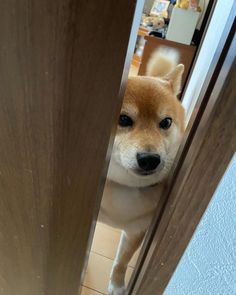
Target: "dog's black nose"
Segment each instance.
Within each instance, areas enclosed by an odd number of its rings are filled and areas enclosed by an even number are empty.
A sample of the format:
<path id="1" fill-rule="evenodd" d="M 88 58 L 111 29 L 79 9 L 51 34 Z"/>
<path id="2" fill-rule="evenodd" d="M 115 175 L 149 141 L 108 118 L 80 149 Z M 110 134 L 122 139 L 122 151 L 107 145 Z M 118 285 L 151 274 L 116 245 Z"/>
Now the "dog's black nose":
<path id="1" fill-rule="evenodd" d="M 160 164 L 161 160 L 159 155 L 158 154 L 146 153 L 137 153 L 137 160 L 139 167 L 145 171 L 150 171 L 156 169 L 159 164 Z"/>

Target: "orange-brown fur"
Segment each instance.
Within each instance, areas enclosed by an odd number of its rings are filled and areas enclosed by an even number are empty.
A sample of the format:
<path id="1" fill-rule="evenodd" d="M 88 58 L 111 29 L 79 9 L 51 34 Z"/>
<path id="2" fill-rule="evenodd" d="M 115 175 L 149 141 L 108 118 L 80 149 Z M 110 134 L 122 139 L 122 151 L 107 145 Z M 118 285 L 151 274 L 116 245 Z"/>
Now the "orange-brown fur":
<path id="1" fill-rule="evenodd" d="M 133 124 L 128 127 L 118 127 L 114 145 L 109 169 L 108 176 L 100 211 L 99 220 L 112 226 L 117 227 L 123 230 L 122 236 L 116 258 L 114 262 L 109 285 L 109 295 L 121 295 L 125 294 L 124 278 L 128 263 L 134 252 L 140 244 L 157 205 L 163 189 L 163 184 L 171 168 L 184 131 L 184 110 L 177 98 L 180 89 L 182 73 L 184 69 L 183 65 L 176 65 L 172 59 L 168 64 L 168 59 L 162 54 L 158 60 L 158 53 L 153 55 L 151 61 L 153 64 L 149 65 L 149 73 L 151 68 L 155 74 L 158 71 L 160 78 L 148 76 L 130 77 L 128 81 L 121 113 L 126 115 L 133 119 Z M 137 165 L 137 153 L 141 152 L 154 153 L 160 155 L 162 165 L 160 164 L 152 175 L 144 176 L 135 174 L 135 169 Z M 162 129 L 159 124 L 166 117 L 172 118 L 172 126 L 168 129 Z M 149 186 L 154 184 L 158 185 L 154 188 Z M 169 65 L 167 71 L 164 65 Z M 161 63 L 159 69 L 157 62 Z"/>
<path id="2" fill-rule="evenodd" d="M 142 131 L 146 129 L 155 141 L 155 136 L 159 135 L 160 137 L 164 135 L 160 131 L 158 132 L 157 124 L 162 118 L 157 114 L 162 114 L 170 116 L 175 124 L 179 126 L 180 129 L 183 133 L 184 129 L 184 111 L 182 106 L 176 99 L 171 88 L 171 84 L 166 81 L 160 80 L 154 78 L 139 76 L 137 77 L 130 77 L 128 81 L 127 88 L 125 94 L 123 103 L 121 113 L 129 114 L 129 106 L 132 106 L 132 108 L 137 108 L 139 114 L 136 120 L 136 124 L 134 129 L 132 133 L 132 137 L 141 137 L 145 142 L 145 138 L 146 134 Z M 124 131 L 123 129 L 118 127 L 117 134 L 118 134 Z"/>

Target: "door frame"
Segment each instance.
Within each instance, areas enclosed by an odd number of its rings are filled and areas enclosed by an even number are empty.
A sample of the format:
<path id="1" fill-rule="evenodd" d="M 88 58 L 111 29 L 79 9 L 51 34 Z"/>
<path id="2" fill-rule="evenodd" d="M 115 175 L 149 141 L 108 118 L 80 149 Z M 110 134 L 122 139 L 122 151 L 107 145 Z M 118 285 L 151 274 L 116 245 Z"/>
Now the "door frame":
<path id="1" fill-rule="evenodd" d="M 184 222 L 177 226 L 183 233 L 185 229 L 188 231 L 182 240 L 181 245 L 176 242 L 179 236 L 166 237 L 171 233 L 167 229 L 176 227 L 174 223 L 178 220 L 178 212 L 176 213 L 175 208 L 181 208 L 181 205 L 188 201 L 190 205 L 195 201 L 195 205 L 197 199 L 189 200 L 184 188 L 188 186 L 193 180 L 190 175 L 194 175 L 196 159 L 204 153 L 209 153 L 209 150 L 200 151 L 200 147 L 209 140 L 207 131 L 217 120 L 215 113 L 217 107 L 222 99 L 220 95 L 223 89 L 234 63 L 236 49 L 235 30 L 235 12 L 231 11 L 229 21 L 228 34 L 223 37 L 219 45 L 223 50 L 218 53 L 215 57 L 212 64 L 214 70 L 210 69 L 211 75 L 209 75 L 205 82 L 186 131 L 184 140 L 177 157 L 177 164 L 170 178 L 169 186 L 165 194 L 161 208 L 158 208 L 152 224 L 146 236 L 137 265 L 129 285 L 128 294 L 145 294 L 153 294 L 150 290 L 156 294 L 163 294 L 164 291 L 200 220 L 219 182 L 231 159 L 233 148 L 236 148 L 236 140 L 234 137 L 231 148 L 225 147 L 224 151 L 227 155 L 222 162 L 219 169 L 211 179 L 211 189 L 199 203 L 198 210 L 192 211 L 191 206 L 185 208 L 185 215 L 192 216 L 192 219 Z M 171 257 L 167 258 L 164 247 L 167 247 L 167 241 L 171 243 L 174 241 L 179 245 L 168 251 Z M 200 188 L 207 187 L 209 183 L 206 183 Z M 217 151 L 213 156 L 217 157 Z M 209 160 L 209 168 L 212 162 Z M 154 280 L 157 275 L 158 281 Z M 156 264 L 154 268 L 153 260 Z"/>

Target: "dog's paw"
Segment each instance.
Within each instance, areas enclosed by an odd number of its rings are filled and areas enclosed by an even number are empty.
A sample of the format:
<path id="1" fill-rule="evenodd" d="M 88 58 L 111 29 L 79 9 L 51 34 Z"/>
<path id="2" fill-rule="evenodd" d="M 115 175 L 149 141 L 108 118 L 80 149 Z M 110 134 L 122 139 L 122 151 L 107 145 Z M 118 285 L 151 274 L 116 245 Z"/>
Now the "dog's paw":
<path id="1" fill-rule="evenodd" d="M 111 295 L 125 295 L 125 287 L 123 286 L 115 286 L 110 280 L 108 288 L 108 294 Z"/>

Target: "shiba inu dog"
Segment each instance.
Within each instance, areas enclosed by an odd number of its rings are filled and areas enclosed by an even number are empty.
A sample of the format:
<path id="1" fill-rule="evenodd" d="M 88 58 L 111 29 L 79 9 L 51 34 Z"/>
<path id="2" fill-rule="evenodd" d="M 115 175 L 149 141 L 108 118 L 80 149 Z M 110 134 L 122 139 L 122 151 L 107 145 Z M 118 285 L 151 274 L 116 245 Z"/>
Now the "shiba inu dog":
<path id="1" fill-rule="evenodd" d="M 126 292 L 124 279 L 128 263 L 140 245 L 151 220 L 158 203 L 164 183 L 171 168 L 182 138 L 184 130 L 184 110 L 177 98 L 181 85 L 181 80 L 184 69 L 182 64 L 177 65 L 176 55 L 165 53 L 159 50 L 152 55 L 147 67 L 147 76 L 129 77 L 118 125 L 105 188 L 98 220 L 114 227 L 122 229 L 122 233 L 117 253 L 112 270 L 108 290 L 110 295 L 122 295 Z"/>

